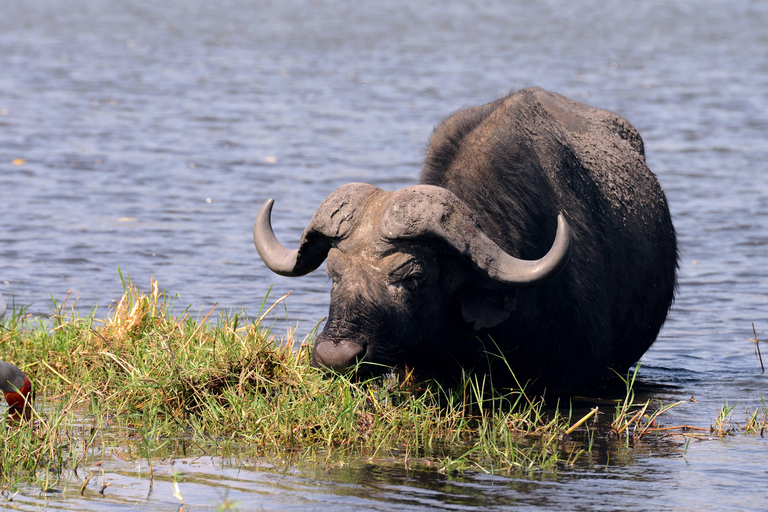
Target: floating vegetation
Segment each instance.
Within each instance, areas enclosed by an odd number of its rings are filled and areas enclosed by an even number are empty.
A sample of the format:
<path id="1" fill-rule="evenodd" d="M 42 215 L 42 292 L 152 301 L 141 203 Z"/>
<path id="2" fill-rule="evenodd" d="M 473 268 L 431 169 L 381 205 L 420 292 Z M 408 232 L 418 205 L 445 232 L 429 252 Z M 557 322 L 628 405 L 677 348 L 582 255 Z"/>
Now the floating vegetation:
<path id="1" fill-rule="evenodd" d="M 763 434 L 768 420 L 764 401 L 741 425 L 731 419 L 734 408 L 726 405 L 711 428 L 661 425 L 659 418 L 683 401 L 666 405 L 636 402 L 634 387 L 637 369 L 626 378 L 626 395 L 599 407 L 576 409 L 569 403 L 548 404 L 521 389 L 493 390 L 484 378 L 466 375 L 461 385 L 449 390 L 432 383 L 416 383 L 406 376 L 358 382 L 345 375 L 330 375 L 309 366 L 309 345 L 295 339 L 295 330 L 279 336 L 261 325 L 267 312 L 266 299 L 256 320 L 247 320 L 244 314 L 221 314 L 209 324 L 215 308 L 195 315 L 188 308 L 177 314 L 154 280 L 147 294 L 124 280 L 124 294 L 104 320 L 96 319 L 94 311 L 85 319 L 58 302 L 49 318 L 30 318 L 22 307 L 6 317 L 0 330 L 2 358 L 22 368 L 32 378 L 38 398 L 30 421 L 15 423 L 8 418 L 0 432 L 0 479 L 11 487 L 20 481 L 51 490 L 68 474 L 79 477 L 79 492 L 104 492 L 108 486 L 90 466 L 106 458 L 134 462 L 154 480 L 156 461 L 193 454 L 240 460 L 250 457 L 276 464 L 320 463 L 332 468 L 346 460 L 395 461 L 409 467 L 419 466 L 448 475 L 469 471 L 517 473 L 550 472 L 577 464 L 593 451 L 597 439 L 625 446 L 653 436 L 692 435 L 723 436 L 739 431 Z M 612 419 L 606 419 L 611 408 L 615 408 Z"/>

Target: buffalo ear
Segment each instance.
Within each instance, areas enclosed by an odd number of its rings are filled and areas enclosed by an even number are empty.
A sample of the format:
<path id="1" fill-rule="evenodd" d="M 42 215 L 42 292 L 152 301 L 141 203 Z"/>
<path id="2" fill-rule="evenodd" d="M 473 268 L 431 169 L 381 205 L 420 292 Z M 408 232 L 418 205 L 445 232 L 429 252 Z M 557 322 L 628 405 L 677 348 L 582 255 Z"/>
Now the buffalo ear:
<path id="1" fill-rule="evenodd" d="M 461 302 L 462 314 L 465 322 L 473 325 L 474 330 L 477 330 L 494 327 L 504 322 L 517 307 L 517 290 L 491 290 L 475 288 L 469 288 L 461 295 Z"/>

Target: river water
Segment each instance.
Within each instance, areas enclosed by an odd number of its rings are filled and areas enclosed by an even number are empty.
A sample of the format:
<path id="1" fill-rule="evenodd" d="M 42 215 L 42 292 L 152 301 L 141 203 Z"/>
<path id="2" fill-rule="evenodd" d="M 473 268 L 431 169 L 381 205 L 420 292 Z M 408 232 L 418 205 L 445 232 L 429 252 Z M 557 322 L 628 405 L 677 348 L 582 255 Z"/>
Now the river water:
<path id="1" fill-rule="evenodd" d="M 252 245 L 251 226 L 261 202 L 275 197 L 274 226 L 280 240 L 293 246 L 318 204 L 339 185 L 357 180 L 392 189 L 415 184 L 431 129 L 457 108 L 488 102 L 516 88 L 537 85 L 621 114 L 637 127 L 645 140 L 648 163 L 665 188 L 679 235 L 682 258 L 677 302 L 657 343 L 644 357 L 640 372 L 644 393 L 666 403 L 686 399 L 666 420 L 708 427 L 726 401 L 739 421 L 765 397 L 768 382 L 754 353 L 752 321 L 759 337 L 768 337 L 768 62 L 768 3 L 756 1 L 533 1 L 437 2 L 182 0 L 120 2 L 100 0 L 4 0 L 0 9 L 0 293 L 42 315 L 65 297 L 83 313 L 106 306 L 123 293 L 117 269 L 147 289 L 151 275 L 193 311 L 241 311 L 255 316 L 271 284 L 272 299 L 294 290 L 272 322 L 279 331 L 296 325 L 304 335 L 326 315 L 330 285 L 322 270 L 301 279 L 279 278 L 262 265 Z M 417 474 L 385 465 L 362 465 L 330 472 L 302 469 L 287 473 L 197 462 L 182 489 L 191 510 L 214 508 L 227 497 L 246 509 L 428 509 L 703 510 L 763 510 L 768 502 L 768 440 L 758 435 L 738 435 L 722 440 L 652 443 L 599 470 L 576 469 L 525 479 L 472 475 L 449 481 L 436 474 Z M 174 504 L 169 487 L 147 494 L 144 481 L 115 472 L 107 474 L 119 483 L 97 501 L 19 495 L 14 507 L 171 510 Z"/>

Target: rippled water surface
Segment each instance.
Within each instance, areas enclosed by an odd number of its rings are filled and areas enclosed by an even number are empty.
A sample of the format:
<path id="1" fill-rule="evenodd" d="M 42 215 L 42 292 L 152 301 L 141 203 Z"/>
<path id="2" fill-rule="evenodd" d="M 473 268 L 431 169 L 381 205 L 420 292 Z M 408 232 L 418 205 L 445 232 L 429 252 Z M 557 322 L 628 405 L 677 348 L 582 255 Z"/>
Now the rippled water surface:
<path id="1" fill-rule="evenodd" d="M 260 263 L 251 241 L 252 220 L 264 199 L 275 197 L 274 228 L 285 245 L 294 245 L 317 205 L 339 185 L 358 180 L 389 189 L 415 184 L 432 127 L 459 107 L 485 103 L 515 88 L 538 85 L 626 116 L 644 136 L 648 161 L 666 190 L 679 234 L 682 258 L 678 299 L 657 344 L 645 355 L 640 373 L 646 395 L 666 401 L 687 400 L 666 421 L 710 426 L 723 402 L 736 403 L 735 419 L 766 395 L 766 380 L 754 355 L 751 323 L 768 338 L 768 171 L 768 3 L 755 1 L 537 2 L 401 2 L 186 0 L 116 2 L 97 0 L 4 0 L 0 20 L 0 293 L 36 313 L 48 313 L 52 298 L 75 300 L 82 311 L 108 304 L 122 294 L 118 269 L 146 288 L 151 276 L 193 310 L 243 311 L 255 316 L 270 285 L 274 298 L 293 289 L 285 310 L 273 318 L 278 327 L 297 324 L 305 334 L 327 313 L 329 282 L 322 271 L 300 279 L 277 278 Z M 443 509 L 763 510 L 768 499 L 768 439 L 755 435 L 684 443 L 673 439 L 638 447 L 598 472 L 574 469 L 527 479 L 474 475 L 448 481 L 434 472 L 416 472 L 385 464 L 363 464 L 329 471 L 304 468 L 284 471 L 257 465 L 235 468 L 202 458 L 186 464 L 185 499 L 199 510 L 233 499 L 245 509 Z M 20 507 L 169 510 L 177 506 L 167 480 L 148 493 L 146 478 L 107 463 L 104 477 L 115 482 L 100 499 L 21 493 L 13 504 Z"/>

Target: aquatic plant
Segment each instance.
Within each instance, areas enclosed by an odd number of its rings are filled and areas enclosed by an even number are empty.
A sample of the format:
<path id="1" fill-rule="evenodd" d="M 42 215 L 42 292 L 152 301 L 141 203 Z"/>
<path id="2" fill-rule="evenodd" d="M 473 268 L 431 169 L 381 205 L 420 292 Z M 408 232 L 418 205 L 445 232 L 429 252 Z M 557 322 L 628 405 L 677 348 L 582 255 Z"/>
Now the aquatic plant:
<path id="1" fill-rule="evenodd" d="M 2 450 L 3 474 L 7 479 L 12 471 L 43 465 L 51 468 L 76 467 L 79 459 L 97 443 L 96 434 L 107 424 L 130 428 L 139 441 L 138 449 L 151 474 L 153 457 L 163 446 L 163 439 L 189 437 L 200 443 L 229 438 L 270 453 L 302 451 L 327 458 L 351 454 L 372 458 L 402 454 L 407 458 L 428 458 L 447 472 L 465 468 L 502 469 L 553 467 L 561 461 L 559 450 L 553 448 L 568 420 L 556 414 L 550 419 L 542 412 L 543 400 L 528 398 L 522 390 L 503 393 L 489 389 L 486 380 L 467 375 L 462 386 L 452 389 L 394 378 L 358 382 L 341 373 L 330 377 L 309 365 L 308 345 L 294 341 L 295 330 L 279 337 L 263 326 L 265 303 L 256 320 L 246 321 L 243 314 L 224 314 L 208 325 L 213 310 L 194 316 L 187 308 L 177 315 L 154 280 L 147 294 L 131 283 L 124 280 L 124 293 L 105 320 L 97 320 L 94 312 L 84 318 L 57 302 L 51 317 L 21 320 L 22 310 L 9 319 L 0 344 L 6 356 L 35 377 L 36 391 L 52 408 L 38 404 L 32 427 L 7 430 Z M 92 419 L 91 432 L 80 438 L 81 452 L 73 456 L 73 436 L 66 426 L 75 422 L 72 410 Z"/>
<path id="2" fill-rule="evenodd" d="M 195 314 L 188 308 L 175 314 L 172 302 L 153 280 L 147 294 L 125 279 L 123 296 L 101 321 L 93 310 L 86 318 L 78 315 L 73 306 L 55 302 L 50 317 L 32 318 L 22 307 L 5 318 L 0 333 L 1 354 L 33 377 L 38 398 L 31 420 L 15 425 L 8 421 L 0 433 L 0 479 L 10 483 L 22 480 L 34 482 L 43 491 L 54 487 L 65 471 L 79 477 L 79 492 L 104 492 L 108 486 L 96 471 L 83 469 L 90 462 L 108 456 L 136 463 L 154 481 L 156 461 L 193 451 L 221 457 L 261 457 L 275 464 L 314 461 L 333 466 L 351 458 L 370 461 L 397 460 L 407 467 L 424 466 L 448 475 L 463 471 L 512 472 L 551 471 L 574 464 L 594 449 L 596 439 L 622 439 L 625 444 L 652 435 L 670 435 L 669 427 L 659 426 L 658 417 L 681 402 L 656 407 L 635 401 L 634 386 L 637 370 L 625 378 L 626 397 L 608 402 L 617 409 L 610 424 L 600 418 L 598 407 L 574 409 L 572 404 L 548 404 L 540 397 L 528 396 L 524 387 L 492 390 L 486 378 L 466 374 L 459 386 L 447 389 L 433 382 L 415 382 L 409 373 L 361 382 L 346 374 L 329 375 L 309 366 L 309 344 L 296 340 L 294 329 L 281 336 L 263 325 L 266 313 L 285 298 L 278 298 L 268 309 L 266 297 L 254 320 L 242 313 L 221 313 L 212 320 L 215 307 Z M 749 416 L 744 431 L 761 433 L 767 424 L 765 404 Z M 726 432 L 725 416 L 713 431 Z M 680 433 L 691 433 L 683 427 L 671 427 Z"/>

